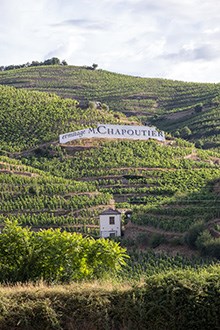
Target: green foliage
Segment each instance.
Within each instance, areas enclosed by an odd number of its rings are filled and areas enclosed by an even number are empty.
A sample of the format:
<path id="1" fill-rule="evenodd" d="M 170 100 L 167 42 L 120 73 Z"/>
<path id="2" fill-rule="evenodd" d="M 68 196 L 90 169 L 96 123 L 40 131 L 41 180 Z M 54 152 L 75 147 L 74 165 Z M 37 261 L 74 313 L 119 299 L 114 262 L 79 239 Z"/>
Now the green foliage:
<path id="1" fill-rule="evenodd" d="M 94 109 L 96 109 L 96 105 L 95 102 L 91 101 L 90 100 L 88 105 L 91 110 Z"/>
<path id="2" fill-rule="evenodd" d="M 160 234 L 153 234 L 150 239 L 149 242 L 150 247 L 154 248 L 160 245 L 161 244 L 166 242 L 166 240 L 164 236 Z"/>
<path id="3" fill-rule="evenodd" d="M 17 222 L 13 222 L 7 221 L 0 237 L 0 282 L 17 282 L 36 281 L 43 280 L 49 282 L 64 282 L 89 278 L 99 278 L 111 272 L 112 273 L 121 269 L 126 263 L 125 261 L 127 257 L 125 249 L 120 247 L 118 243 L 102 239 L 95 240 L 75 233 L 62 232 L 59 230 L 43 230 L 39 232 L 33 232 L 28 229 L 19 227 Z"/>
<path id="4" fill-rule="evenodd" d="M 186 138 L 188 138 L 192 133 L 190 129 L 188 129 L 190 128 L 186 126 L 182 128 L 180 132 L 181 137 Z"/>
<path id="5" fill-rule="evenodd" d="M 121 278 L 122 282 L 127 281 L 136 281 L 137 283 L 146 278 L 153 275 L 158 275 L 166 271 L 182 270 L 189 269 L 193 270 L 212 265 L 217 265 L 219 264 L 216 259 L 195 256 L 189 257 L 184 256 L 177 253 L 173 257 L 164 252 L 162 253 L 154 252 L 154 249 L 138 250 L 134 244 L 128 251 L 130 258 L 127 263 L 127 267 L 124 267 L 117 277 Z M 146 244 L 146 235 L 137 235 L 138 244 L 139 242 L 139 236 Z M 127 242 L 128 241 L 124 242 L 124 237 L 121 243 L 127 246 Z M 148 244 L 149 242 L 149 236 L 148 238 Z"/>
<path id="6" fill-rule="evenodd" d="M 206 241 L 204 241 L 201 250 L 202 254 L 206 256 L 210 256 L 215 258 L 220 259 L 220 238 L 216 238 L 216 239 L 213 238 Z"/>
<path id="7" fill-rule="evenodd" d="M 103 103 L 102 105 L 102 109 L 106 111 L 109 111 L 109 106 L 107 104 Z"/>
<path id="8" fill-rule="evenodd" d="M 198 249 L 201 251 L 202 255 L 209 256 L 219 259 L 220 259 L 220 238 L 213 238 L 211 235 L 209 230 L 204 230 L 199 234 L 195 243 Z"/>
<path id="9" fill-rule="evenodd" d="M 57 147 L 50 150 L 49 155 L 39 153 L 33 156 L 21 160 L 27 164 L 34 166 L 34 168 L 5 157 L 1 157 L 1 167 L 11 173 L 0 175 L 1 190 L 0 211 L 12 220 L 17 218 L 20 223 L 35 226 L 61 226 L 71 231 L 77 231 L 97 235 L 99 212 L 114 198 L 119 208 L 129 208 L 133 210 L 132 222 L 142 225 L 149 225 L 159 229 L 181 233 L 187 232 L 192 225 L 200 220 L 206 222 L 218 217 L 220 212 L 218 195 L 213 190 L 215 180 L 219 178 L 220 170 L 212 161 L 213 154 L 202 150 L 196 150 L 199 161 L 187 157 L 195 151 L 194 147 L 165 146 L 153 141 L 117 141 L 113 142 L 96 142 L 96 148 L 84 149 L 69 155 Z M 0 214 L 0 220 L 4 222 L 4 216 Z M 74 181 L 78 177 L 78 182 Z"/>
<path id="10" fill-rule="evenodd" d="M 196 149 L 192 143 L 178 138 L 173 141 L 170 134 L 166 145 L 155 141 L 127 141 L 101 142 L 95 141 L 93 145 L 87 145 L 82 141 L 77 141 L 78 145 L 65 148 L 54 143 L 59 133 L 93 125 L 99 122 L 123 122 L 124 118 L 120 114 L 107 109 L 102 102 L 107 102 L 113 110 L 120 110 L 127 113 L 141 109 L 155 115 L 155 112 L 172 115 L 171 111 L 187 113 L 189 123 L 179 119 L 180 126 L 171 123 L 172 130 L 182 132 L 193 140 L 197 129 L 193 127 L 195 118 L 194 107 L 202 102 L 204 111 L 196 115 L 202 129 L 203 125 L 210 116 L 218 116 L 214 109 L 210 110 L 208 101 L 218 94 L 218 86 L 194 84 L 151 79 L 147 80 L 136 78 L 113 74 L 100 70 L 86 70 L 84 68 L 60 66 L 29 68 L 18 71 L 20 78 L 16 87 L 25 87 L 23 83 L 31 77 L 33 89 L 47 90 L 49 94 L 16 89 L 2 86 L 0 90 L 1 119 L 4 125 L 0 126 L 2 155 L 7 149 L 10 156 L 22 157 L 22 163 L 1 156 L 0 171 L 1 169 L 0 219 L 3 223 L 6 216 L 10 219 L 39 228 L 41 226 L 61 226 L 71 231 L 78 231 L 97 236 L 98 224 L 98 217 L 100 210 L 109 206 L 113 197 L 117 207 L 133 209 L 132 221 L 140 225 L 148 225 L 161 230 L 178 232 L 179 237 L 187 232 L 191 226 L 200 219 L 204 222 L 210 221 L 219 216 L 219 198 L 213 187 L 215 181 L 219 176 L 219 154 Z M 67 97 L 83 100 L 88 104 L 88 100 L 99 100 L 103 108 L 82 110 L 78 106 L 78 102 Z M 1 72 L 0 79 L 5 85 L 8 81 L 8 72 Z M 202 136 L 198 141 L 207 148 L 205 140 Z M 51 92 L 59 92 L 64 98 L 59 97 Z M 189 99 L 180 101 L 184 94 Z M 14 72 L 10 71 L 10 80 L 14 76 Z M 182 106 L 177 109 L 175 102 Z M 155 117 L 156 121 L 160 119 L 160 115 Z M 23 149 L 23 153 L 14 153 Z"/>
<path id="11" fill-rule="evenodd" d="M 196 245 L 198 249 L 202 249 L 202 248 L 207 241 L 208 243 L 211 239 L 212 241 L 212 237 L 209 231 L 209 230 L 206 229 L 199 233 L 195 242 L 195 246 Z"/>
<path id="12" fill-rule="evenodd" d="M 92 67 L 95 71 L 97 69 L 98 65 L 98 64 L 93 63 Z"/>
<path id="13" fill-rule="evenodd" d="M 66 61 L 64 60 L 61 62 L 59 58 L 53 57 L 53 58 L 45 60 L 44 62 L 32 61 L 30 64 L 29 62 L 25 64 L 16 65 L 2 66 L 0 67 L 1 69 L 1 71 L 6 71 L 11 70 L 24 68 L 31 67 L 35 67 L 45 65 L 68 65 Z"/>
<path id="14" fill-rule="evenodd" d="M 24 229 L 18 226 L 16 222 L 13 223 L 7 220 L 5 227 L 0 236 L 0 282 L 14 282 L 21 281 L 25 282 L 30 280 L 29 275 L 31 271 L 31 265 L 30 261 L 32 257 L 34 251 L 34 247 L 31 243 L 31 241 L 33 234 L 29 229 Z"/>
<path id="15" fill-rule="evenodd" d="M 203 108 L 203 104 L 201 103 L 197 104 L 194 108 L 195 112 L 198 113 L 202 112 Z"/>
<path id="16" fill-rule="evenodd" d="M 196 247 L 196 242 L 200 234 L 203 232 L 204 228 L 204 223 L 200 222 L 199 222 L 195 224 L 190 228 L 185 237 L 186 243 L 191 247 Z"/>
<path id="17" fill-rule="evenodd" d="M 202 140 L 200 139 L 196 141 L 195 146 L 197 148 L 202 149 L 204 146 L 204 144 Z"/>

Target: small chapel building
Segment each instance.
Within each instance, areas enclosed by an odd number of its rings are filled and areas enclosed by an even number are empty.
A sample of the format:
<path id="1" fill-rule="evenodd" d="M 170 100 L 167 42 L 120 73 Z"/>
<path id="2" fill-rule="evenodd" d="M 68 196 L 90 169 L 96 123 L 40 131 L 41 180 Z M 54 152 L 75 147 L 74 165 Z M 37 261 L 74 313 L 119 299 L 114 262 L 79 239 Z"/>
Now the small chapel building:
<path id="1" fill-rule="evenodd" d="M 111 208 L 109 208 L 101 213 L 100 216 L 100 237 L 103 238 L 113 237 L 117 237 L 121 236 L 121 212 L 118 211 Z"/>

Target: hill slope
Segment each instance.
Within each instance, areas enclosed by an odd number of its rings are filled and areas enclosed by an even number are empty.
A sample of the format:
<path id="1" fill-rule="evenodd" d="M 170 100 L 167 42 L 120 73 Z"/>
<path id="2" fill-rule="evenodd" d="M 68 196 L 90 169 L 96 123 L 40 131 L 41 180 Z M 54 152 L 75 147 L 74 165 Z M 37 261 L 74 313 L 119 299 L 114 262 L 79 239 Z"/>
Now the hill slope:
<path id="1" fill-rule="evenodd" d="M 84 106 L 88 105 L 88 101 L 94 100 L 109 104 L 110 109 L 122 112 L 129 116 L 134 115 L 151 122 L 153 118 L 157 117 L 156 124 L 159 128 L 173 133 L 178 129 L 182 137 L 195 141 L 201 140 L 202 144 L 205 144 L 205 148 L 219 148 L 219 106 L 220 84 L 185 83 L 185 82 L 160 79 L 133 77 L 109 72 L 101 70 L 92 70 L 84 67 L 64 66 L 40 66 L 0 72 L 0 84 L 14 86 L 20 88 L 25 88 L 31 90 L 45 91 L 55 93 L 65 98 L 71 98 L 79 101 Z M 186 126 L 192 131 L 186 136 L 180 131 Z M 201 107 L 199 112 L 198 104 Z M 173 115 L 169 115 L 171 111 Z"/>
<path id="2" fill-rule="evenodd" d="M 35 227 L 60 226 L 74 230 L 98 234 L 98 215 L 101 209 L 115 206 L 120 209 L 132 211 L 132 222 L 152 234 L 159 234 L 169 239 L 173 237 L 183 237 L 197 221 L 204 223 L 204 228 L 214 228 L 219 224 L 220 202 L 218 190 L 220 173 L 219 163 L 220 158 L 210 152 L 198 150 L 189 145 L 188 147 L 178 146 L 182 141 L 167 145 L 153 141 L 113 141 L 85 140 L 71 144 L 53 148 L 52 154 L 50 147 L 35 150 L 30 155 L 22 156 L 22 163 L 5 157 L 1 157 L 1 184 L 2 188 L 0 205 L 1 221 L 3 222 L 5 218 L 16 219 L 21 223 L 31 225 Z"/>
<path id="3" fill-rule="evenodd" d="M 87 126 L 97 125 L 97 122 L 113 123 L 118 122 L 119 119 L 123 120 L 123 115 L 111 113 L 101 109 L 95 109 L 83 110 L 77 107 L 78 102 L 71 99 L 62 99 L 55 94 L 51 94 L 39 92 L 23 90 L 5 86 L 0 86 L 0 124 L 1 148 L 10 151 L 19 151 L 38 146 L 47 142 L 58 141 L 59 134 L 81 128 Z M 124 117 L 125 123 L 126 118 Z"/>
<path id="4" fill-rule="evenodd" d="M 91 182 L 99 192 L 112 194 L 117 207 L 124 209 L 133 209 L 132 221 L 138 224 L 148 225 L 168 231 L 185 232 L 198 220 L 211 221 L 219 216 L 220 207 L 218 194 L 214 190 L 214 183 L 219 179 L 220 173 L 219 163 L 220 159 L 208 152 L 197 150 L 191 146 L 185 147 L 179 147 L 177 143 L 171 146 L 162 144 L 155 141 L 116 141 L 112 142 L 102 141 L 95 141 L 90 148 L 78 150 L 76 142 L 72 144 L 72 148 L 63 146 L 61 152 L 50 159 L 37 155 L 33 155 L 25 159 L 26 163 L 42 170 L 47 171 L 54 175 L 68 179 L 73 178 L 85 182 Z"/>
<path id="5" fill-rule="evenodd" d="M 98 215 L 101 209 L 113 205 L 124 210 L 131 210 L 133 223 L 144 226 L 150 233 L 162 233 L 166 236 L 170 236 L 170 232 L 182 237 L 196 222 L 201 221 L 204 225 L 204 229 L 210 226 L 218 230 L 219 206 L 218 181 L 220 174 L 219 168 L 220 158 L 218 153 L 196 149 L 193 145 L 182 140 L 168 141 L 164 144 L 156 141 L 109 141 L 91 140 L 77 141 L 71 144 L 59 145 L 57 139 L 59 133 L 95 124 L 98 122 L 125 123 L 129 121 L 123 114 L 112 112 L 108 110 L 91 108 L 84 110 L 78 107 L 75 100 L 61 98 L 55 94 L 32 91 L 5 86 L 0 86 L 1 123 L 1 150 L 12 158 L 20 158 L 22 162 L 5 157 L 1 157 L 1 178 L 2 188 L 0 206 L 2 223 L 6 217 L 17 219 L 22 223 L 37 226 L 61 225 L 65 227 L 71 225 L 71 230 L 78 228 L 85 230 L 91 230 L 97 233 Z"/>

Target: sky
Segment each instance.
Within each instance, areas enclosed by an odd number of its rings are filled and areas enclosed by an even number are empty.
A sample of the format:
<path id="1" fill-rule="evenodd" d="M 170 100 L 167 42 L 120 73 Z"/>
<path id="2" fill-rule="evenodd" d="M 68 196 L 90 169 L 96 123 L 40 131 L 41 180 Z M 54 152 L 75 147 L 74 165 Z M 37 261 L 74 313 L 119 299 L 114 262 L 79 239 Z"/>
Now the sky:
<path id="1" fill-rule="evenodd" d="M 43 61 L 52 57 L 57 57 L 61 60 L 66 60 L 69 65 L 90 65 L 96 63 L 100 69 L 136 76 L 169 79 L 198 82 L 220 82 L 220 0 L 214 0 L 78 0 L 0 0 L 0 10 L 1 14 L 0 27 L 0 66 L 5 66 L 13 64 L 21 64 L 34 61 Z"/>

